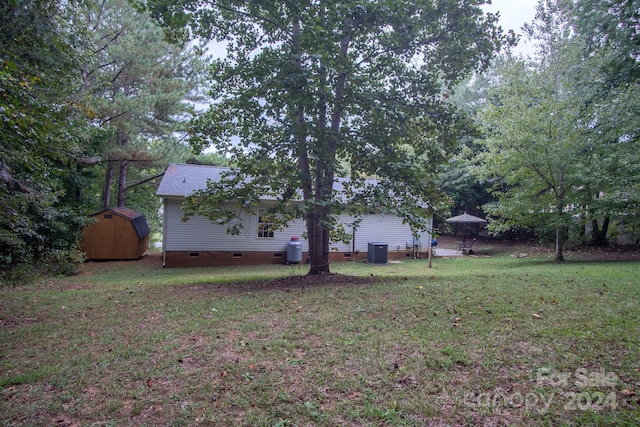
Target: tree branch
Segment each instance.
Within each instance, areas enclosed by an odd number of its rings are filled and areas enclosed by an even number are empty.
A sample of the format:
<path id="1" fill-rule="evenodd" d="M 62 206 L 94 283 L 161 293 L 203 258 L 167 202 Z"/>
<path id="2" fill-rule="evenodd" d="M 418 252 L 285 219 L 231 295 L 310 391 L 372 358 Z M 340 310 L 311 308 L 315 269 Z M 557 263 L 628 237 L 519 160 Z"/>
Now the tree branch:
<path id="1" fill-rule="evenodd" d="M 140 180 L 132 182 L 133 183 L 127 183 L 125 189 L 128 190 L 131 188 L 138 186 L 158 178 L 162 177 L 165 173 L 163 172 L 153 176 Z"/>

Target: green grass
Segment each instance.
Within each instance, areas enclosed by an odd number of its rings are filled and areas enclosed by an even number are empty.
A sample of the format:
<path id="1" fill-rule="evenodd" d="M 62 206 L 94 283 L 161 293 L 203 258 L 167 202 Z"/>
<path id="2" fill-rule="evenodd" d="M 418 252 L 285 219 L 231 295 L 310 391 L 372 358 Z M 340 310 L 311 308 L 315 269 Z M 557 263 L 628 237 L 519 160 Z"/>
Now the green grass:
<path id="1" fill-rule="evenodd" d="M 331 270 L 342 275 L 311 282 L 297 278 L 307 268 L 280 266 L 166 269 L 145 262 L 86 264 L 78 277 L 45 280 L 23 288 L 0 288 L 0 420 L 6 425 L 90 425 L 343 426 L 504 425 L 639 425 L 640 365 L 640 262 L 549 262 L 547 258 L 515 258 L 496 256 L 489 258 L 436 259 L 431 270 L 422 259 L 374 267 L 361 263 L 335 263 Z M 578 384 L 586 374 L 590 384 Z"/>

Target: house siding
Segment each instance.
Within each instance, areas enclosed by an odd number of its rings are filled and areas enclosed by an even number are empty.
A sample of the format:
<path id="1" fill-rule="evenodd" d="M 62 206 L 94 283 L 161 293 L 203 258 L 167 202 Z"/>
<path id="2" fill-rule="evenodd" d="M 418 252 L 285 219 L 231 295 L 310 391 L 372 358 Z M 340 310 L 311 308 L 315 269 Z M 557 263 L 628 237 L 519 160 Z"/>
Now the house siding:
<path id="1" fill-rule="evenodd" d="M 239 235 L 232 235 L 227 233 L 228 224 L 217 225 L 210 222 L 207 218 L 200 216 L 194 216 L 183 222 L 182 217 L 182 205 L 183 199 L 173 198 L 166 198 L 164 205 L 164 227 L 163 250 L 168 251 L 252 251 L 263 252 L 286 251 L 287 245 L 293 236 L 301 236 L 305 229 L 303 220 L 298 220 L 290 224 L 286 230 L 276 231 L 273 238 L 257 238 L 257 216 L 248 214 L 241 216 L 242 229 Z M 302 239 L 303 251 L 308 251 L 308 243 Z"/>
<path id="2" fill-rule="evenodd" d="M 227 224 L 220 225 L 212 224 L 206 217 L 194 216 L 182 222 L 182 197 L 164 197 L 164 227 L 163 248 L 166 266 L 255 264 L 278 263 L 286 263 L 287 244 L 293 236 L 302 236 L 306 230 L 303 219 L 291 222 L 285 230 L 275 231 L 273 240 L 257 238 L 257 213 L 244 215 L 241 219 L 243 227 L 239 235 L 231 235 L 227 233 Z M 388 244 L 389 259 L 408 257 L 413 243 L 413 238 L 409 226 L 403 223 L 401 218 L 391 214 L 371 214 L 363 217 L 354 234 L 351 225 L 355 219 L 347 215 L 340 215 L 339 220 L 345 227 L 345 231 L 355 237 L 352 243 L 332 242 L 330 246 L 330 257 L 332 261 L 366 259 L 369 242 Z M 300 238 L 304 261 L 308 251 L 308 242 Z M 429 237 L 425 232 L 421 238 L 424 251 Z M 268 207 L 269 202 L 264 202 L 263 207 Z"/>
<path id="3" fill-rule="evenodd" d="M 340 243 L 331 243 L 329 249 L 342 252 L 349 252 L 355 250 L 357 252 L 368 252 L 368 243 L 383 243 L 388 245 L 388 251 L 404 251 L 411 248 L 414 239 L 410 227 L 402 222 L 402 218 L 392 214 L 371 214 L 363 217 L 354 234 L 353 229 L 350 225 L 354 222 L 355 218 L 345 215 L 339 215 L 339 222 L 345 225 L 346 232 L 351 233 L 354 238 L 352 242 L 348 244 Z M 425 247 L 430 234 L 424 233 L 419 237 Z"/>

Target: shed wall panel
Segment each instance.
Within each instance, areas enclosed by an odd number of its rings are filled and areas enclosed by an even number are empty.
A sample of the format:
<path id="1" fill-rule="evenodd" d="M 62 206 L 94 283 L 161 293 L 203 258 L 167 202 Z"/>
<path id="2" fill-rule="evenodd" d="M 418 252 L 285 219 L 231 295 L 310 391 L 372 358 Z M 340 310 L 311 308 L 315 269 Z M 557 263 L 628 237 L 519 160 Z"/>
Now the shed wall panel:
<path id="1" fill-rule="evenodd" d="M 142 239 L 139 238 L 134 226 L 130 220 L 115 214 L 111 214 L 107 212 L 101 212 L 93 216 L 96 222 L 87 227 L 83 234 L 82 247 L 87 255 L 88 259 L 103 260 L 110 259 L 138 259 L 147 250 L 149 239 L 149 235 Z"/>

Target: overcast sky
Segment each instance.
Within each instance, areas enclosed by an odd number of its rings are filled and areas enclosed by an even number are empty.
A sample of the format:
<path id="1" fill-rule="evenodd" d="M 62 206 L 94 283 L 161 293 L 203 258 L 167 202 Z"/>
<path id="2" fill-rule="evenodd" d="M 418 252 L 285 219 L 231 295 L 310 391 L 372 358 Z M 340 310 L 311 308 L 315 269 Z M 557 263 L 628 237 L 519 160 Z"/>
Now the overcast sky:
<path id="1" fill-rule="evenodd" d="M 517 34 L 521 34 L 521 28 L 524 23 L 533 21 L 535 14 L 535 10 L 538 0 L 492 0 L 492 4 L 484 6 L 487 11 L 500 13 L 500 24 L 505 31 L 514 30 Z M 531 49 L 523 45 L 515 49 L 516 52 L 525 54 L 530 53 Z"/>
<path id="2" fill-rule="evenodd" d="M 493 12 L 500 12 L 500 23 L 506 31 L 507 30 L 512 29 L 519 33 L 522 26 L 525 22 L 531 22 L 535 16 L 535 8 L 538 2 L 537 0 L 492 0 L 492 4 L 485 6 L 486 10 Z"/>
<path id="3" fill-rule="evenodd" d="M 492 0 L 492 4 L 483 6 L 488 12 L 500 12 L 500 24 L 505 31 L 514 30 L 517 34 L 521 34 L 521 28 L 524 23 L 533 21 L 535 14 L 535 10 L 538 0 Z M 209 45 L 210 54 L 224 56 L 226 50 L 219 44 L 212 41 Z M 520 46 L 515 51 L 521 53 L 528 53 L 529 49 L 524 46 Z"/>

